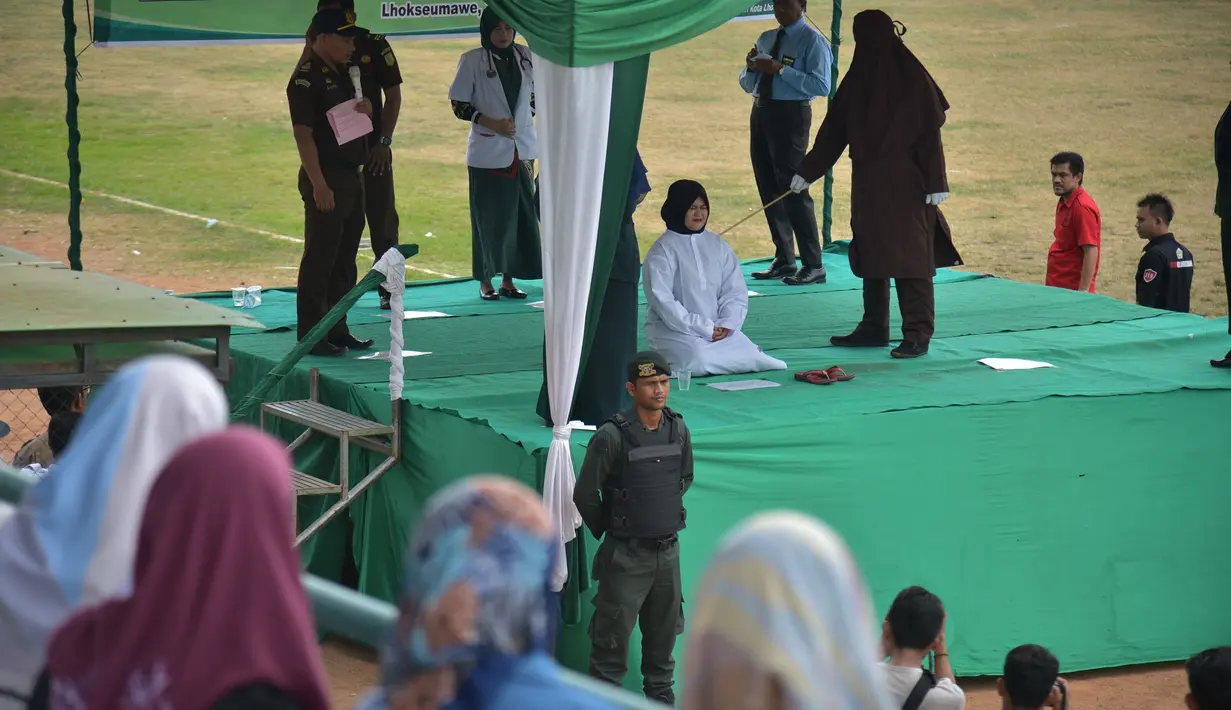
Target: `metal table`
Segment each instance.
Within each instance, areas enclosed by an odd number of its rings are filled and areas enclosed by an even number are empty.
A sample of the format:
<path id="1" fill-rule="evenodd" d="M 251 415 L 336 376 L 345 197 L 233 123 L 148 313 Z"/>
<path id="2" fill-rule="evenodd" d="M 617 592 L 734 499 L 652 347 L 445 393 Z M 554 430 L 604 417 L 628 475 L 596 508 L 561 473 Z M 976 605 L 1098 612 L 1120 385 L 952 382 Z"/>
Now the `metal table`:
<path id="1" fill-rule="evenodd" d="M 24 261 L 30 256 L 7 248 L 0 252 L 0 389 L 21 389 L 42 386 L 99 385 L 127 361 L 155 353 L 172 353 L 198 360 L 224 382 L 230 377 L 230 334 L 233 327 L 262 328 L 261 324 L 244 313 L 220 308 L 194 300 L 169 296 L 163 291 L 92 272 L 74 272 L 57 263 Z"/>

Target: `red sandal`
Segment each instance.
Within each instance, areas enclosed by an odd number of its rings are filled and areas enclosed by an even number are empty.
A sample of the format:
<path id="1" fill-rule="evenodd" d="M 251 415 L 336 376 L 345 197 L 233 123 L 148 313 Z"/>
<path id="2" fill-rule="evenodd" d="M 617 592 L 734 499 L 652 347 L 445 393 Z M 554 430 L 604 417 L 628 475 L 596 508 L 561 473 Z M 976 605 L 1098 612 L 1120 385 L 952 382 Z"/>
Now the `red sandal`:
<path id="1" fill-rule="evenodd" d="M 814 370 L 803 372 L 795 373 L 794 377 L 797 381 L 820 385 L 827 385 L 837 382 L 852 380 L 856 375 L 849 375 L 841 368 L 836 366 L 822 370 Z"/>

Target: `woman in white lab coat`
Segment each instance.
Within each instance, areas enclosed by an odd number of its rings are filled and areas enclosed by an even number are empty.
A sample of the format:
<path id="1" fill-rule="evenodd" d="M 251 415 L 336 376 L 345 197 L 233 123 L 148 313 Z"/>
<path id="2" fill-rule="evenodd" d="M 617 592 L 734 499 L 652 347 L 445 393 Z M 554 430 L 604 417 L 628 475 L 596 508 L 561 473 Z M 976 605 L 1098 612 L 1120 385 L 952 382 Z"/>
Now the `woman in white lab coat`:
<path id="1" fill-rule="evenodd" d="M 533 117 L 533 64 L 528 48 L 514 44 L 515 31 L 489 8 L 482 12 L 480 27 L 482 46 L 462 55 L 449 95 L 455 116 L 471 124 L 467 150 L 472 236 L 472 277 L 479 282 L 481 297 L 486 300 L 505 298 L 524 299 L 527 295 L 518 289 L 513 280 L 542 278 L 540 233 L 533 200 L 533 160 L 537 158 L 537 139 Z M 497 273 L 503 277 L 498 291 L 491 283 Z"/>
<path id="2" fill-rule="evenodd" d="M 748 309 L 748 291 L 739 262 L 733 250 L 719 235 L 706 230 L 709 214 L 709 201 L 703 186 L 692 180 L 680 180 L 671 185 L 660 214 L 668 228 L 646 254 L 642 269 L 642 283 L 647 302 L 646 336 L 650 346 L 668 358 L 674 369 L 687 368 L 695 375 L 732 374 L 785 369 L 786 363 L 766 354 L 741 332 Z"/>

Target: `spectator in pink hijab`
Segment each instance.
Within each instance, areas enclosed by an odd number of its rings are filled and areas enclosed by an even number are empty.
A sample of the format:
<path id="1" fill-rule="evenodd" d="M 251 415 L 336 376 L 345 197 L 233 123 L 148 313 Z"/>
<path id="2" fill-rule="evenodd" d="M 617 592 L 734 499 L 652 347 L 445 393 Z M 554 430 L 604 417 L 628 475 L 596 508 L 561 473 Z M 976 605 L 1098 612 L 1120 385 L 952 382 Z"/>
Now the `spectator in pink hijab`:
<path id="1" fill-rule="evenodd" d="M 325 710 L 330 702 L 309 603 L 302 583 L 290 522 L 292 495 L 289 458 L 278 441 L 253 430 L 238 427 L 196 440 L 180 449 L 160 474 L 150 493 L 139 536 L 132 597 L 83 610 L 68 620 L 54 635 L 49 647 L 47 671 L 30 707 L 81 709 L 180 710 Z"/>

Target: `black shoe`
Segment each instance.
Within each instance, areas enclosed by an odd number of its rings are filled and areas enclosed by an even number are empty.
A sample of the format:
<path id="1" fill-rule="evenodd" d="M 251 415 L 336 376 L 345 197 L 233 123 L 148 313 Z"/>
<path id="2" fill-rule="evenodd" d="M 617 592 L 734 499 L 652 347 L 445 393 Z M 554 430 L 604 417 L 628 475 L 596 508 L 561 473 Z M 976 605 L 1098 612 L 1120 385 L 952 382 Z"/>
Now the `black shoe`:
<path id="1" fill-rule="evenodd" d="M 369 350 L 375 343 L 374 339 L 360 340 L 351 335 L 347 335 L 345 338 L 329 341 L 334 347 L 338 347 L 344 350 L 348 349 L 353 350 Z"/>
<path id="2" fill-rule="evenodd" d="M 647 699 L 673 707 L 675 706 L 675 696 L 673 690 L 669 689 L 668 690 L 648 692 L 645 693 Z"/>
<path id="3" fill-rule="evenodd" d="M 391 310 L 391 298 L 389 294 L 382 291 L 379 295 L 379 306 L 381 310 Z"/>
<path id="4" fill-rule="evenodd" d="M 903 340 L 900 344 L 891 351 L 891 356 L 900 359 L 908 359 L 920 357 L 928 353 L 928 344 L 921 344 L 911 341 Z"/>
<path id="5" fill-rule="evenodd" d="M 338 346 L 326 341 L 322 341 L 313 346 L 309 354 L 316 356 L 335 357 L 347 354 L 347 348 Z"/>
<path id="6" fill-rule="evenodd" d="M 794 275 L 783 278 L 782 282 L 787 285 L 808 285 L 825 284 L 827 276 L 824 266 L 816 267 L 811 267 L 805 266 Z"/>
<path id="7" fill-rule="evenodd" d="M 1231 351 L 1230 350 L 1222 360 L 1209 360 L 1212 367 L 1223 369 L 1231 369 Z"/>
<path id="8" fill-rule="evenodd" d="M 502 286 L 497 290 L 500 296 L 512 299 L 526 299 L 528 294 L 516 288 L 506 288 Z"/>
<path id="9" fill-rule="evenodd" d="M 751 274 L 754 279 L 761 280 L 770 280 L 779 279 L 796 274 L 797 269 L 794 263 L 790 263 L 774 261 L 768 270 L 760 272 L 754 272 Z"/>
<path id="10" fill-rule="evenodd" d="M 830 340 L 831 344 L 838 347 L 885 347 L 889 345 L 889 335 L 887 327 L 883 333 L 874 333 L 864 327 L 857 327 L 851 334 L 844 336 L 833 336 Z"/>

